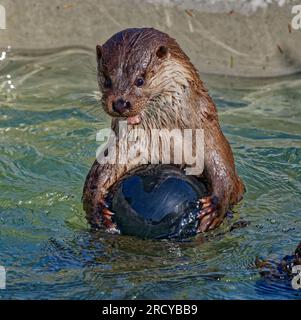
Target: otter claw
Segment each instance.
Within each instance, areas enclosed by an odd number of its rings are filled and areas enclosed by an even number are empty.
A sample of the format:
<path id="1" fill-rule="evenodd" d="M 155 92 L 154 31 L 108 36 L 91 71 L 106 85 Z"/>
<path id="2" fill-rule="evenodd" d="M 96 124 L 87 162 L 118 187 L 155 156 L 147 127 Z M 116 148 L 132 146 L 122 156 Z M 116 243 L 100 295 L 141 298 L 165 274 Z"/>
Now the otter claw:
<path id="1" fill-rule="evenodd" d="M 103 199 L 100 203 L 102 207 L 101 211 L 102 223 L 105 228 L 105 231 L 112 234 L 119 234 L 120 232 L 115 223 L 113 223 L 112 218 L 112 216 L 115 214 L 110 210 L 107 208 L 109 207 L 108 205 Z"/>
<path id="2" fill-rule="evenodd" d="M 105 207 L 102 211 L 102 214 L 110 217 L 114 215 L 115 215 L 115 213 L 106 208 Z"/>
<path id="3" fill-rule="evenodd" d="M 197 233 L 203 232 L 214 229 L 220 222 L 218 218 L 217 208 L 218 200 L 216 196 L 212 195 L 213 196 L 205 197 L 199 200 L 199 204 L 202 204 L 202 208 L 198 215 L 199 223 L 197 231 Z"/>
<path id="4" fill-rule="evenodd" d="M 108 209 L 109 207 L 108 203 L 104 200 L 101 200 L 100 203 L 102 206 Z"/>

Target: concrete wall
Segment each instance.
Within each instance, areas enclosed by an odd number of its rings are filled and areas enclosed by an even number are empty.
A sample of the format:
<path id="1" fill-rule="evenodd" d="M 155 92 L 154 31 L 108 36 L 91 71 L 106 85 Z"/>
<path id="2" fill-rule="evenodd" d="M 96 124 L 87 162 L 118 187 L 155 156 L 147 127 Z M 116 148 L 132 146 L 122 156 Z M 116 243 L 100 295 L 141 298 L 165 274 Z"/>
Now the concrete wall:
<path id="1" fill-rule="evenodd" d="M 177 39 L 184 50 L 191 58 L 201 72 L 243 76 L 277 76 L 301 71 L 301 30 L 295 30 L 289 27 L 293 16 L 291 12 L 292 5 L 298 3 L 293 1 L 288 2 L 280 1 L 281 7 L 276 3 L 265 8 L 255 8 L 246 6 L 250 1 L 222 2 L 217 0 L 210 5 L 210 1 L 190 0 L 186 2 L 177 0 L 146 1 L 100 0 L 0 0 L 0 4 L 5 7 L 7 19 L 6 24 L 6 30 L 0 30 L 0 47 L 11 45 L 13 51 L 56 49 L 63 47 L 78 46 L 87 48 L 94 51 L 96 43 L 103 43 L 106 39 L 119 30 L 130 27 L 152 26 L 168 33 Z"/>

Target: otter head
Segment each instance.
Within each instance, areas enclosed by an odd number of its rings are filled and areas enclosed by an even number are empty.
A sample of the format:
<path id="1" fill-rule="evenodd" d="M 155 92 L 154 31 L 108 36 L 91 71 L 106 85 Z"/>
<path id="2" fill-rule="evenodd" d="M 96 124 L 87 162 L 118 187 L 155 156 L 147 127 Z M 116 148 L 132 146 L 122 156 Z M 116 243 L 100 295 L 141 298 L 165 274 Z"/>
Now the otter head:
<path id="1" fill-rule="evenodd" d="M 106 112 L 113 117 L 126 117 L 129 124 L 137 124 L 141 122 L 146 114 L 149 121 L 152 116 L 155 123 L 157 111 L 153 109 L 161 105 L 160 115 L 163 116 L 163 112 L 168 115 L 176 110 L 168 110 L 168 106 L 175 97 L 187 94 L 187 87 L 189 87 L 189 82 L 198 82 L 198 76 L 196 71 L 187 57 L 180 48 L 176 41 L 164 33 L 152 28 L 142 28 L 140 29 L 127 29 L 116 34 L 109 39 L 104 45 L 96 47 L 98 70 L 98 81 L 100 89 L 102 92 L 102 100 Z"/>

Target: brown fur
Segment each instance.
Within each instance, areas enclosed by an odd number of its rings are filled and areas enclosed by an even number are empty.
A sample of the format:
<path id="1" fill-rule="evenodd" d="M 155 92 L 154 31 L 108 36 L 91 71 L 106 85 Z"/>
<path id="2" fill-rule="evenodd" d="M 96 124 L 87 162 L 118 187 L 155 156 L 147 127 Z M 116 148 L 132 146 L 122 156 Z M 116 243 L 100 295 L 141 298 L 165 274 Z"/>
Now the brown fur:
<path id="1" fill-rule="evenodd" d="M 152 128 L 165 129 L 192 129 L 203 128 L 205 136 L 205 167 L 203 175 L 208 180 L 211 191 L 218 199 L 218 214 L 219 224 L 222 220 L 228 208 L 241 200 L 245 187 L 236 172 L 232 152 L 229 144 L 223 134 L 219 125 L 216 107 L 200 79 L 197 71 L 175 40 L 166 34 L 151 28 L 129 29 L 119 32 L 111 38 L 101 47 L 97 46 L 98 77 L 99 87 L 103 94 L 102 101 L 106 112 L 112 116 L 112 129 L 117 131 L 119 119 L 140 115 L 141 122 L 132 129 L 142 128 L 148 131 Z M 91 224 L 96 225 L 100 223 L 98 213 L 99 205 L 107 195 L 109 189 L 127 173 L 137 167 L 134 161 L 124 165 L 100 164 L 95 161 L 86 179 L 83 195 L 84 208 L 87 214 L 87 219 Z M 120 97 L 131 102 L 132 107 L 128 113 L 123 117 L 113 111 L 111 103 Z M 140 88 L 134 85 L 136 77 L 142 77 L 146 83 Z M 112 88 L 104 88 L 104 82 L 109 78 L 112 84 Z"/>

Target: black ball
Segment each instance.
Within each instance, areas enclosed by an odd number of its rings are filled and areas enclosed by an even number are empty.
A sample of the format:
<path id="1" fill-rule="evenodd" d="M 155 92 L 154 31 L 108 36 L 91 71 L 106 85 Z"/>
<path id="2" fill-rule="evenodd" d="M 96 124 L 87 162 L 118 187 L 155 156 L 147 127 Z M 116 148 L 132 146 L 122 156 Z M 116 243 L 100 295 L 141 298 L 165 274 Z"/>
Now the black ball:
<path id="1" fill-rule="evenodd" d="M 199 211 L 198 204 L 198 200 L 207 194 L 205 186 L 200 179 L 189 175 L 185 175 L 185 172 L 176 166 L 162 165 L 158 165 L 139 170 L 121 180 L 111 195 L 111 203 L 110 207 L 115 214 L 114 219 L 122 234 L 154 239 L 171 238 L 185 238 L 196 234 L 197 222 L 197 216 Z"/>

